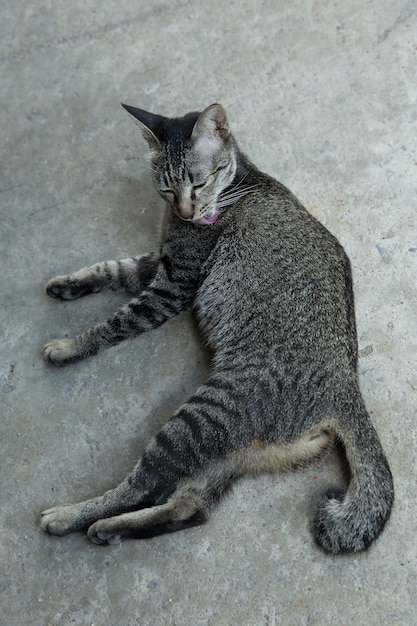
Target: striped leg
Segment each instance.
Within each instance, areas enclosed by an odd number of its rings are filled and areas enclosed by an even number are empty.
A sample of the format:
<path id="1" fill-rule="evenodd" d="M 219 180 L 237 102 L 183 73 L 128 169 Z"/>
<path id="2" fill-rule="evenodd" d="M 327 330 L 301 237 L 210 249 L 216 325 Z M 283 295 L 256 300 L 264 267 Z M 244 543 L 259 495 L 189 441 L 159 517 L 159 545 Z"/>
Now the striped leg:
<path id="1" fill-rule="evenodd" d="M 132 511 L 132 494 L 128 495 L 129 489 L 126 482 L 101 498 L 95 498 L 78 504 L 54 507 L 43 512 L 41 520 L 41 529 L 56 536 L 63 536 L 72 532 L 88 530 L 88 537 L 96 544 L 116 544 L 123 538 L 146 538 L 177 531 L 204 523 L 207 519 L 210 511 L 238 477 L 231 463 L 225 460 L 214 461 L 195 476 L 181 480 L 172 495 L 162 503 Z"/>
<path id="2" fill-rule="evenodd" d="M 46 291 L 49 296 L 62 299 L 75 299 L 93 293 L 105 290 L 110 291 L 122 290 L 132 294 L 137 295 L 150 284 L 155 275 L 159 260 L 152 254 L 130 258 L 117 261 L 108 261 L 89 266 L 69 275 L 55 277 L 46 284 Z"/>
<path id="3" fill-rule="evenodd" d="M 142 501 L 146 500 L 148 493 L 145 489 L 139 489 L 133 482 L 130 476 L 114 489 L 107 492 L 102 496 L 74 504 L 66 505 L 58 505 L 44 511 L 41 516 L 41 530 L 57 536 L 63 536 L 70 533 L 87 530 L 89 526 L 99 519 L 116 515 L 140 507 Z"/>
<path id="4" fill-rule="evenodd" d="M 202 524 L 207 520 L 211 510 L 230 488 L 234 481 L 239 477 L 234 468 L 233 464 L 226 459 L 220 459 L 212 462 L 195 476 L 181 480 L 175 491 L 165 503 L 149 508 L 99 520 L 90 526 L 88 530 L 88 536 L 94 543 L 103 545 L 118 543 L 123 539 L 139 539 L 153 537 L 161 534 L 174 532 Z"/>
<path id="5" fill-rule="evenodd" d="M 62 365 L 78 361 L 97 353 L 100 347 L 116 344 L 130 337 L 137 336 L 149 330 L 156 328 L 170 318 L 174 317 L 189 306 L 195 294 L 195 284 L 191 281 L 185 285 L 173 275 L 171 264 L 162 257 L 161 261 L 157 263 L 155 276 L 151 283 L 139 296 L 113 314 L 108 320 L 73 338 L 56 340 L 49 343 L 44 347 L 43 355 L 45 360 L 56 365 Z M 139 265 L 145 263 L 149 266 L 149 257 L 143 257 L 138 261 Z M 81 288 L 78 280 L 78 294 L 85 293 L 86 285 Z M 67 297 L 70 292 L 64 286 L 61 293 Z M 153 259 L 150 266 L 154 272 Z M 91 292 L 91 283 L 90 279 L 89 288 Z"/>
<path id="6" fill-rule="evenodd" d="M 219 382 L 213 386 L 209 380 L 173 417 L 147 447 L 142 458 L 133 471 L 119 486 L 100 497 L 76 504 L 52 507 L 43 513 L 41 526 L 44 531 L 60 536 L 73 532 L 84 530 L 101 520 L 89 533 L 93 540 L 105 542 L 115 536 L 139 537 L 175 530 L 202 522 L 208 510 L 228 487 L 236 476 L 234 466 L 226 460 L 219 461 L 234 444 L 229 437 L 234 430 L 231 418 L 234 414 L 233 403 L 225 397 L 229 394 L 226 387 L 219 394 Z M 214 400 L 216 392 L 220 399 Z M 151 505 L 150 509 L 142 508 Z"/>
<path id="7" fill-rule="evenodd" d="M 260 474 L 284 470 L 318 457 L 334 443 L 335 433 L 324 424 L 315 427 L 293 442 L 286 444 L 277 442 L 267 443 L 258 439 L 246 446 L 208 462 L 203 468 L 190 477 L 180 480 L 174 493 L 163 504 L 99 520 L 89 527 L 88 536 L 94 543 L 103 545 L 118 543 L 124 538 L 140 539 L 177 531 L 204 523 L 212 510 L 238 478 L 247 475 L 255 476 Z M 212 445 L 215 449 L 215 439 Z"/>

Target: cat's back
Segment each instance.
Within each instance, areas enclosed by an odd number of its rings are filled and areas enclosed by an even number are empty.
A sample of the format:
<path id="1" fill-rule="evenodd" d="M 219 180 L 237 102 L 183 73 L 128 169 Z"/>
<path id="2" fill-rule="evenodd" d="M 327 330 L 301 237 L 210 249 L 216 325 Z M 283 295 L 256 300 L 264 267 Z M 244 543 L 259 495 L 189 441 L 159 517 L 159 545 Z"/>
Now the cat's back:
<path id="1" fill-rule="evenodd" d="M 342 247 L 335 237 L 307 211 L 290 191 L 274 179 L 254 169 L 248 177 L 248 184 L 257 186 L 237 203 L 222 217 L 222 232 L 206 264 L 205 277 L 200 287 L 196 302 L 200 316 L 213 344 L 242 340 L 242 329 L 251 327 L 254 341 L 282 343 L 283 339 L 297 332 L 299 339 L 316 329 L 316 334 L 330 338 L 346 325 L 346 319 L 353 307 L 353 301 L 349 261 Z M 354 343 L 354 328 L 351 324 L 346 332 Z"/>
<path id="2" fill-rule="evenodd" d="M 301 288 L 305 282 L 309 283 L 313 280 L 328 282 L 344 272 L 344 264 L 349 263 L 343 248 L 336 238 L 315 218 L 307 211 L 290 190 L 273 178 L 255 169 L 248 179 L 248 184 L 254 188 L 222 216 L 223 228 L 215 247 L 207 262 L 207 267 L 211 276 L 215 281 L 219 278 L 244 285 L 246 289 L 254 290 L 261 296 L 263 292 L 268 293 L 268 289 L 279 289 L 286 285 L 291 285 L 295 288 Z"/>

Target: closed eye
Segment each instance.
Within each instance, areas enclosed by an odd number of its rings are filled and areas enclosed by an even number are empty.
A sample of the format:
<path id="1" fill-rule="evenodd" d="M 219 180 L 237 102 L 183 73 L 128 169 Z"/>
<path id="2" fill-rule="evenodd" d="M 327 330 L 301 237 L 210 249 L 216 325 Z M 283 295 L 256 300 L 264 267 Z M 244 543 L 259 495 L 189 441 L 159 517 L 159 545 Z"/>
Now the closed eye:
<path id="1" fill-rule="evenodd" d="M 175 192 L 171 189 L 159 189 L 159 191 L 161 194 L 175 198 L 176 198 L 176 196 Z"/>
<path id="2" fill-rule="evenodd" d="M 195 190 L 203 188 L 209 181 L 216 177 L 216 174 L 227 167 L 227 165 L 222 165 L 217 168 L 217 169 L 210 173 L 207 180 L 200 183 L 193 183 L 193 189 Z"/>

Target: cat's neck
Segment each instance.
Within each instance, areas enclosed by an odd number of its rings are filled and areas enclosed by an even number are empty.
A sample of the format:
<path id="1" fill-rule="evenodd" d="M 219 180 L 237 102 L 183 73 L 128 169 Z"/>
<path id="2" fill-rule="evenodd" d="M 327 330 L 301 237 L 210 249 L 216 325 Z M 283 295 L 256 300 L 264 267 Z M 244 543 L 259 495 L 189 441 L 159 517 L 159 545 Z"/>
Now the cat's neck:
<path id="1" fill-rule="evenodd" d="M 255 170 L 256 168 L 246 155 L 240 151 L 239 147 L 236 141 L 233 136 L 233 140 L 236 162 L 236 170 L 234 178 L 230 186 L 234 186 L 238 184 L 246 178 L 251 170 Z"/>

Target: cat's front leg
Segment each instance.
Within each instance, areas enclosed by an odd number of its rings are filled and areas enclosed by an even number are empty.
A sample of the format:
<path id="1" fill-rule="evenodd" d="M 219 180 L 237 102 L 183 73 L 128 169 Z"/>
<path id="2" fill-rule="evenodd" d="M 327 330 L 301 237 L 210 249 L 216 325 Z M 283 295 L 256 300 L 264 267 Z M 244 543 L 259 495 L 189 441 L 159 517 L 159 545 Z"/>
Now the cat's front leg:
<path id="1" fill-rule="evenodd" d="M 96 342 L 86 341 L 82 335 L 73 339 L 67 338 L 54 340 L 45 345 L 43 349 L 43 359 L 46 361 L 58 366 L 74 363 L 94 354 L 98 352 L 99 346 Z"/>
<path id="2" fill-rule="evenodd" d="M 151 287 L 111 316 L 108 320 L 73 338 L 57 339 L 47 344 L 43 350 L 43 359 L 55 365 L 63 365 L 79 361 L 89 356 L 96 354 L 101 347 L 114 345 L 130 337 L 137 336 L 149 330 L 156 328 L 189 306 L 194 296 L 193 290 L 182 289 L 179 284 L 170 286 L 163 282 L 154 281 Z"/>
<path id="3" fill-rule="evenodd" d="M 132 301 L 114 314 L 106 321 L 73 338 L 54 339 L 43 347 L 43 356 L 44 360 L 58 366 L 74 363 L 96 354 L 101 347 L 113 345 L 131 336 L 136 336 L 147 330 L 143 318 L 140 314 L 140 298 Z M 146 297 L 141 300 L 146 302 Z"/>
<path id="4" fill-rule="evenodd" d="M 156 273 L 159 259 L 152 254 L 137 257 L 133 257 L 116 261 L 108 261 L 89 266 L 71 274 L 55 277 L 46 284 L 46 292 L 50 297 L 70 300 L 105 290 L 110 291 L 122 290 L 138 296 L 152 281 Z"/>

